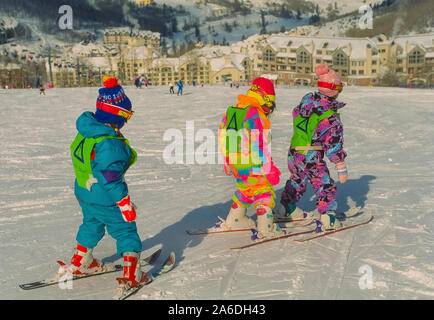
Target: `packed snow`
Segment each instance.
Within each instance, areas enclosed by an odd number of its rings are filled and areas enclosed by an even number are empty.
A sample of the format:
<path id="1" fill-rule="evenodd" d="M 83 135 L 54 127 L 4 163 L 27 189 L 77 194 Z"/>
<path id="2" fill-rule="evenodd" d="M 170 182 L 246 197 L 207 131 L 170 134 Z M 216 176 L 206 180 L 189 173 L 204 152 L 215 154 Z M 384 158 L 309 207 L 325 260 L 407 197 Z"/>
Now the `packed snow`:
<path id="1" fill-rule="evenodd" d="M 200 236 L 188 236 L 185 230 L 210 227 L 221 217 L 226 217 L 235 187 L 233 177 L 227 177 L 217 159 L 217 140 L 211 142 L 207 154 L 214 164 L 185 163 L 194 149 L 198 160 L 204 140 L 200 141 L 201 133 L 212 131 L 215 135 L 223 113 L 248 87 L 211 86 L 199 87 L 186 86 L 184 96 L 170 95 L 168 87 L 124 88 L 133 102 L 136 113 L 122 131 L 138 153 L 138 162 L 125 174 L 130 194 L 138 209 L 137 225 L 145 253 L 160 246 L 163 250 L 160 260 L 172 250 L 177 254 L 177 264 L 174 270 L 142 289 L 131 299 L 434 299 L 434 259 L 433 184 L 434 92 L 429 90 L 393 88 L 345 87 L 340 99 L 348 104 L 340 113 L 344 125 L 349 181 L 338 185 L 338 211 L 344 211 L 358 204 L 373 212 L 374 220 L 366 225 L 303 243 L 296 243 L 289 238 L 238 251 L 230 251 L 230 247 L 250 243 L 249 233 Z M 71 290 L 53 286 L 27 291 L 20 290 L 19 284 L 51 277 L 57 270 L 56 260 L 70 261 L 82 215 L 73 193 L 74 174 L 68 148 L 76 135 L 75 120 L 85 110 L 95 111 L 96 88 L 56 89 L 47 90 L 47 96 L 40 96 L 38 90 L 1 90 L 2 105 L 0 133 L 3 139 L 0 161 L 0 243 L 2 255 L 0 266 L 0 299 L 111 299 L 117 286 L 114 273 L 75 281 Z M 288 175 L 286 157 L 292 131 L 291 110 L 311 88 L 277 87 L 277 111 L 272 116 L 272 152 L 274 161 L 283 173 L 276 190 L 279 197 Z M 162 137 L 177 130 L 184 135 L 183 164 L 167 164 L 162 156 L 173 141 Z M 94 251 L 95 256 L 108 262 L 122 262 L 115 254 L 115 241 L 106 235 Z M 298 205 L 305 211 L 315 210 L 315 199 L 311 187 Z M 195 137 L 185 129 L 193 120 L 196 142 L 192 148 Z M 332 176 L 338 178 L 334 168 L 330 165 Z"/>

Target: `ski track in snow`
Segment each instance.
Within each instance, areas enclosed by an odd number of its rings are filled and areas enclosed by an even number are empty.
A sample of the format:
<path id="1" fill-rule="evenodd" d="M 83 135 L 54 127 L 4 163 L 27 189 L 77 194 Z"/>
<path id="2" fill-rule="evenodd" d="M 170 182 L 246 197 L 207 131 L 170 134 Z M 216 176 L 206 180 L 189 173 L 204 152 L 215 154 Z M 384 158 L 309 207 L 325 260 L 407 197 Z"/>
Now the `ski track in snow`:
<path id="1" fill-rule="evenodd" d="M 162 140 L 167 129 L 178 129 L 191 143 L 195 137 L 186 137 L 186 121 L 194 120 L 195 134 L 201 129 L 209 129 L 216 134 L 223 113 L 247 87 L 233 88 L 217 86 L 203 88 L 187 86 L 185 96 L 169 95 L 166 87 L 124 88 L 133 103 L 136 113 L 123 132 L 140 155 L 137 162 L 128 172 L 126 178 L 132 198 L 138 208 L 137 223 L 144 251 L 160 244 L 164 254 L 173 249 L 178 257 L 175 269 L 139 291 L 132 299 L 430 299 L 434 296 L 434 254 L 433 191 L 434 153 L 431 147 L 434 136 L 433 91 L 417 89 L 346 87 L 339 98 L 348 104 L 340 113 L 344 126 L 349 179 L 345 185 L 338 184 L 338 212 L 360 204 L 373 211 L 374 219 L 370 224 L 305 243 L 296 243 L 289 239 L 274 242 L 236 252 L 229 251 L 230 246 L 248 244 L 250 233 L 202 236 L 188 236 L 184 230 L 209 227 L 228 212 L 235 185 L 232 177 L 226 177 L 220 164 L 187 164 L 185 159 L 193 154 L 184 147 L 184 163 L 167 165 L 163 160 L 164 149 L 172 142 Z M 39 96 L 38 90 L 5 90 L 1 92 L 5 108 L 0 109 L 0 135 L 5 138 L 0 155 L 0 246 L 2 253 L 0 291 L 0 299 L 112 299 L 116 286 L 115 275 L 109 274 L 74 282 L 73 290 L 62 290 L 56 286 L 30 291 L 21 291 L 17 284 L 50 277 L 57 270 L 56 259 L 67 261 L 71 258 L 76 233 L 83 218 L 73 193 L 73 171 L 68 149 L 76 133 L 75 120 L 84 111 L 94 111 L 97 88 L 47 89 L 47 96 Z M 287 149 L 292 133 L 291 110 L 311 88 L 277 87 L 277 110 L 271 119 L 273 134 L 272 152 L 274 161 L 283 174 L 276 189 L 278 200 L 289 175 L 286 162 Z M 115 242 L 106 234 L 94 251 L 95 256 L 106 261 L 121 261 L 115 254 Z M 365 265 L 372 268 L 373 288 L 361 290 L 359 268 Z M 306 211 L 315 210 L 315 198 L 310 186 L 299 204 Z M 217 138 L 214 150 L 208 150 L 208 156 L 217 161 Z M 337 178 L 333 166 L 329 165 L 332 177 Z M 202 144 L 196 141 L 195 148 Z"/>

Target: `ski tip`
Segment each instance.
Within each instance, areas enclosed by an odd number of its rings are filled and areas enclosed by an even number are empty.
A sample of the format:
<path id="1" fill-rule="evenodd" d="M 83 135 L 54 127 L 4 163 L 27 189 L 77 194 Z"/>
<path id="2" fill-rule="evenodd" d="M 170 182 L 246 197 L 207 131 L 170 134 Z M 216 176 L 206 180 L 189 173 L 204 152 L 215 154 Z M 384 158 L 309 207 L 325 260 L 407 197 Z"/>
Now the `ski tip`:
<path id="1" fill-rule="evenodd" d="M 159 249 L 152 254 L 149 258 L 145 259 L 146 262 L 150 264 L 155 264 L 153 263 L 157 260 L 160 255 L 162 251 L 161 247 L 160 249 Z"/>
<path id="2" fill-rule="evenodd" d="M 60 266 L 65 267 L 66 267 L 66 265 L 63 261 L 59 260 L 56 261 Z"/>
<path id="3" fill-rule="evenodd" d="M 172 251 L 170 254 L 168 259 L 167 262 L 168 265 L 174 265 L 176 262 L 176 256 L 174 252 Z"/>
<path id="4" fill-rule="evenodd" d="M 31 289 L 32 285 L 30 284 L 19 284 L 19 288 L 21 288 L 23 290 L 29 290 L 30 287 Z"/>

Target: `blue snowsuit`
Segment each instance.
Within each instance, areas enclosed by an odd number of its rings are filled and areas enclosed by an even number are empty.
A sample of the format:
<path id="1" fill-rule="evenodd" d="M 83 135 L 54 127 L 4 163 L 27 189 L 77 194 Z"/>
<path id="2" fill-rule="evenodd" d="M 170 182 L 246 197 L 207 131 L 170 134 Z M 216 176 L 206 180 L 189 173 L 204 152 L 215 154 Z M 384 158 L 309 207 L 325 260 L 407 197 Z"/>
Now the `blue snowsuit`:
<path id="1" fill-rule="evenodd" d="M 183 85 L 182 81 L 180 81 L 177 83 L 178 89 L 177 95 L 178 93 L 178 95 L 181 94 L 182 96 L 183 90 Z"/>
<path id="2" fill-rule="evenodd" d="M 95 145 L 91 157 L 92 176 L 98 181 L 91 186 L 90 190 L 80 187 L 75 179 L 75 195 L 83 211 L 83 222 L 78 231 L 76 239 L 78 243 L 88 248 L 94 248 L 105 234 L 105 226 L 109 235 L 117 241 L 117 253 L 120 257 L 125 252 L 140 252 L 142 248 L 141 241 L 137 231 L 136 222 L 125 222 L 121 212 L 116 203 L 128 194 L 128 188 L 123 176 L 128 168 L 129 161 L 132 154 L 130 147 L 125 144 L 123 140 L 115 139 L 105 139 Z M 96 120 L 91 112 L 85 112 L 76 120 L 76 126 L 79 133 L 87 138 L 97 138 L 103 136 L 120 136 L 115 130 Z"/>

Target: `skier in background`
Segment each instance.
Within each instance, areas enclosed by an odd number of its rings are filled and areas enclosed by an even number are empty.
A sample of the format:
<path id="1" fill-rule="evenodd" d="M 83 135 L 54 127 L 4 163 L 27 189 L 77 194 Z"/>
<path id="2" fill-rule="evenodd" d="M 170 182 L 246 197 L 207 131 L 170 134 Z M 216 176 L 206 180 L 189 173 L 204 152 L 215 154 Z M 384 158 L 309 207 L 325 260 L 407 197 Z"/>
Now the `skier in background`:
<path id="1" fill-rule="evenodd" d="M 324 158 L 326 155 L 333 164 L 334 162 L 341 183 L 345 183 L 348 176 L 345 160 L 346 154 L 343 148 L 343 126 L 337 111 L 346 105 L 336 100 L 343 87 L 339 75 L 325 65 L 318 65 L 315 70 L 318 77 L 318 92 L 310 93 L 303 97 L 300 104 L 292 110 L 294 132 L 288 154 L 288 167 L 291 175 L 282 194 L 280 203 L 275 213 L 275 221 L 284 220 L 292 220 L 308 217 L 306 213 L 295 205 L 306 191 L 306 184 L 308 180 L 312 185 L 317 197 L 317 209 L 320 214 L 320 219 L 317 223 L 317 232 L 336 229 L 340 227 L 340 223 L 336 218 L 337 203 L 336 199 L 337 187 L 335 182 L 331 177 Z"/>
<path id="2" fill-rule="evenodd" d="M 169 87 L 169 92 L 172 94 L 174 94 L 174 86 L 172 82 L 169 84 L 170 89 Z"/>
<path id="3" fill-rule="evenodd" d="M 178 96 L 183 94 L 183 85 L 184 87 L 182 80 L 180 80 L 175 84 L 179 87 L 178 88 L 177 94 Z"/>
<path id="4" fill-rule="evenodd" d="M 43 95 L 41 94 L 46 95 L 45 92 L 45 88 L 41 83 L 39 90 L 40 88 L 40 95 Z"/>
<path id="5" fill-rule="evenodd" d="M 142 84 L 141 78 L 139 77 L 138 76 L 135 80 L 134 85 L 135 83 L 136 88 L 141 88 Z"/>
<path id="6" fill-rule="evenodd" d="M 278 184 L 280 179 L 280 171 L 274 166 L 269 148 L 271 140 L 269 117 L 275 108 L 275 93 L 273 83 L 268 79 L 260 77 L 254 80 L 246 95 L 238 95 L 238 102 L 228 108 L 222 120 L 219 130 L 219 142 L 220 150 L 224 160 L 225 174 L 235 176 L 237 189 L 232 199 L 233 203 L 226 220 L 219 227 L 231 229 L 257 228 L 251 239 L 271 237 L 283 235 L 283 231 L 273 221 L 272 209 L 275 205 L 275 194 L 273 186 Z M 257 215 L 257 227 L 252 219 L 246 216 L 247 208 L 253 205 Z"/>
<path id="7" fill-rule="evenodd" d="M 140 270 L 140 254 L 142 247 L 135 222 L 136 216 L 135 207 L 131 201 L 127 185 L 124 180 L 124 176 L 128 168 L 136 162 L 137 154 L 130 146 L 128 140 L 123 137 L 120 130 L 133 114 L 131 102 L 115 78 L 104 77 L 103 82 L 104 87 L 100 89 L 96 104 L 96 113 L 85 112 L 77 119 L 76 124 L 78 133 L 71 146 L 71 156 L 76 176 L 75 185 L 75 194 L 83 213 L 83 222 L 78 231 L 76 248 L 69 269 L 73 274 L 86 274 L 106 270 L 107 266 L 92 256 L 93 249 L 104 236 L 106 227 L 108 232 L 116 241 L 118 255 L 123 257 L 123 278 L 117 278 L 120 288 L 125 288 L 137 286 L 141 283 L 149 281 L 148 275 Z"/>

